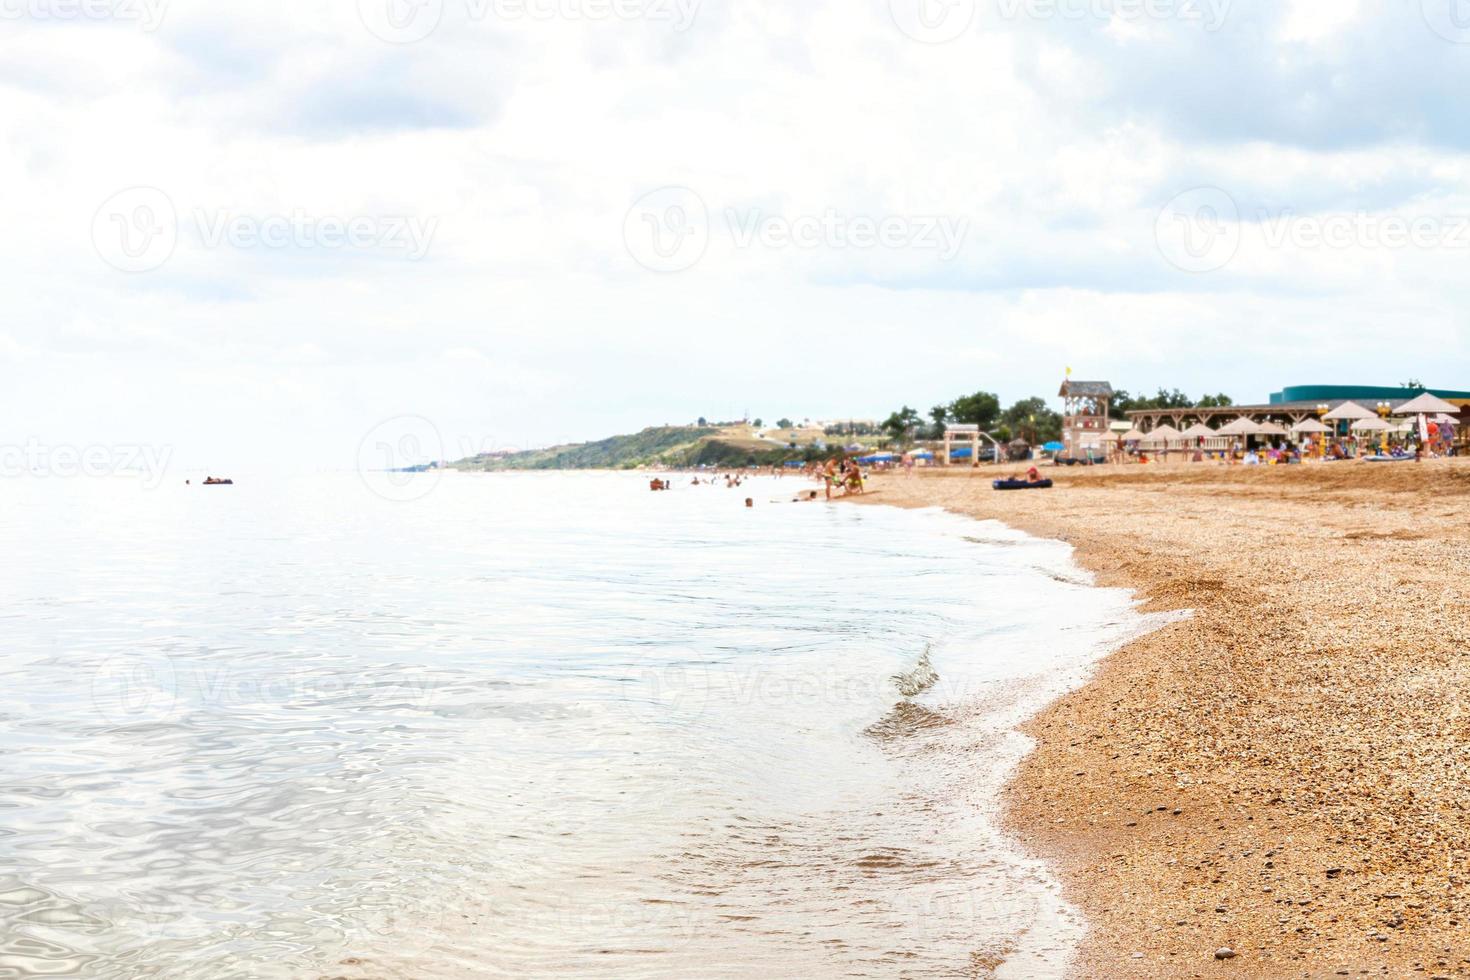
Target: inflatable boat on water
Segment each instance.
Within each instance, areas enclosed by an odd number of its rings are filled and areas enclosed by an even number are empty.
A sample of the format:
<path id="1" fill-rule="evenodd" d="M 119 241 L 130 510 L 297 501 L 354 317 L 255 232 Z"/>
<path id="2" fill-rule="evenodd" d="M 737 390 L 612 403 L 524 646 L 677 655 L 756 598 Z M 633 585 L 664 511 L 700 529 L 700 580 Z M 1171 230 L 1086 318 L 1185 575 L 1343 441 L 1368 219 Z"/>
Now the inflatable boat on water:
<path id="1" fill-rule="evenodd" d="M 992 483 L 994 490 L 1021 490 L 1044 489 L 1052 488 L 1053 480 L 1045 479 L 1033 482 L 1019 479 L 996 479 Z"/>

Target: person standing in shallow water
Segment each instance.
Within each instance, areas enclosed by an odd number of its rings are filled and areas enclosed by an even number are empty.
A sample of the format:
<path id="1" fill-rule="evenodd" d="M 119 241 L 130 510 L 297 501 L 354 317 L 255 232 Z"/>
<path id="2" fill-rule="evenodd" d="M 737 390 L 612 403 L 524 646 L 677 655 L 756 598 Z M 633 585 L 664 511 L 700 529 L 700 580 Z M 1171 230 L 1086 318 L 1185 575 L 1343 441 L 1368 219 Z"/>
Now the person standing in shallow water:
<path id="1" fill-rule="evenodd" d="M 830 500 L 833 486 L 837 482 L 838 474 L 838 461 L 835 456 L 825 464 L 823 471 L 823 476 L 825 485 L 826 499 Z"/>

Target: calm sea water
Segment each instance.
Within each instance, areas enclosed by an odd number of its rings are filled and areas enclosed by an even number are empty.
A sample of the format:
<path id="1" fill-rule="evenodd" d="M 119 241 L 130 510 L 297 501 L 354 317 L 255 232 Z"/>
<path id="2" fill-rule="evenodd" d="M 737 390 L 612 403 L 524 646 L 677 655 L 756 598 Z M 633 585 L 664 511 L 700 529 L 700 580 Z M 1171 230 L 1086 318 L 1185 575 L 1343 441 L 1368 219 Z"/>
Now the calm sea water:
<path id="1" fill-rule="evenodd" d="M 1062 546 L 939 512 L 790 503 L 797 479 L 650 494 L 644 477 L 613 475 L 426 476 L 385 485 L 349 475 L 145 489 L 129 479 L 7 481 L 0 516 L 0 752 L 0 977 L 593 976 L 597 977 L 872 976 L 1048 976 L 1059 972 L 1083 927 L 1046 871 L 994 829 L 996 793 L 1027 744 L 1011 727 L 1081 679 L 1100 652 L 1151 625 L 1121 592 L 1091 587 Z"/>

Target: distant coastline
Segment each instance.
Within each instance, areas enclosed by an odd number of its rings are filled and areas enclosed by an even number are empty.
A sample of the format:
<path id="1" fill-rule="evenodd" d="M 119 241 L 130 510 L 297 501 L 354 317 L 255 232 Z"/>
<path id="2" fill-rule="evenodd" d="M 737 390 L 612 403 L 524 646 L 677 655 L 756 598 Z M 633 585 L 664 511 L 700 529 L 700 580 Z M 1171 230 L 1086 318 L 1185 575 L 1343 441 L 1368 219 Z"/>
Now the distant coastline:
<path id="1" fill-rule="evenodd" d="M 825 457 L 842 448 L 842 437 L 833 437 L 833 445 L 806 432 L 794 443 L 784 440 L 789 434 L 776 429 L 777 435 L 768 435 L 754 425 L 738 424 L 651 427 L 634 434 L 619 435 L 592 442 L 562 445 L 520 452 L 486 453 L 449 463 L 451 469 L 470 472 L 558 470 L 624 470 L 651 467 L 681 468 L 698 466 L 733 467 L 781 465 L 789 461 L 807 461 Z"/>

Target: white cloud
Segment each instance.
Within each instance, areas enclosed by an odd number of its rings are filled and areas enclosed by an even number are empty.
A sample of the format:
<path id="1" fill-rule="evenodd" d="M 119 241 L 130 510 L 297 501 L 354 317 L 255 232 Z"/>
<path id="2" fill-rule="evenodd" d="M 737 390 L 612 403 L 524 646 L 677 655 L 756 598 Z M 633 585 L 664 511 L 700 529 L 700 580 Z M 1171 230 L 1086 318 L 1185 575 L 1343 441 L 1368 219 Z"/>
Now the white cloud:
<path id="1" fill-rule="evenodd" d="M 1063 365 L 1134 388 L 1163 384 L 1253 397 L 1302 378 L 1377 381 L 1413 374 L 1452 385 L 1465 366 L 1455 313 L 1464 303 L 1463 255 L 1451 249 L 1263 245 L 1261 214 L 1441 216 L 1467 212 L 1456 48 L 1400 4 L 1233 4 L 1218 31 L 1175 18 L 1055 17 L 984 10 L 964 34 L 942 45 L 916 42 L 897 29 L 886 4 L 705 2 L 686 31 L 660 20 L 508 19 L 450 0 L 440 27 L 418 44 L 384 44 L 362 25 L 351 2 L 220 4 L 175 0 L 156 32 L 130 25 L 6 22 L 0 46 L 0 181 L 0 257 L 10 274 L 0 360 L 15 381 L 0 392 L 0 413 L 19 434 L 88 442 L 104 432 L 176 445 L 180 456 L 325 459 L 395 413 L 435 417 L 449 440 L 523 444 L 749 408 L 763 415 L 880 414 L 900 402 L 925 405 L 983 385 L 1011 398 L 1051 393 Z M 836 213 L 843 223 L 947 219 L 965 230 L 959 254 L 822 239 L 817 247 L 741 246 L 725 215 L 771 215 L 789 227 Z M 1154 240 L 1158 211 L 1182 190 L 1222 187 L 1241 209 L 1241 246 L 1228 266 L 1203 275 L 1172 268 Z M 200 224 L 238 217 L 255 227 L 298 214 L 330 222 L 414 220 L 434 227 L 421 261 L 380 245 L 209 246 Z M 647 272 L 622 238 L 630 207 L 649 191 L 672 184 L 692 189 L 713 219 L 702 259 L 676 274 Z M 162 190 L 178 215 L 178 245 L 159 269 L 127 275 L 106 265 L 91 235 L 100 204 L 135 185 Z M 1445 338 L 1433 377 L 1401 337 L 1426 328 Z M 1201 359 L 1198 338 L 1222 351 Z"/>

